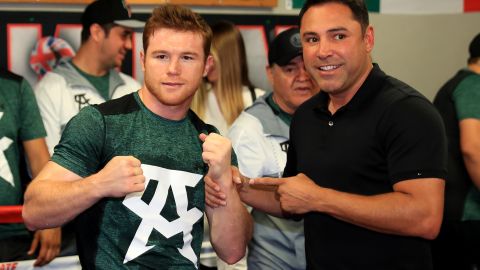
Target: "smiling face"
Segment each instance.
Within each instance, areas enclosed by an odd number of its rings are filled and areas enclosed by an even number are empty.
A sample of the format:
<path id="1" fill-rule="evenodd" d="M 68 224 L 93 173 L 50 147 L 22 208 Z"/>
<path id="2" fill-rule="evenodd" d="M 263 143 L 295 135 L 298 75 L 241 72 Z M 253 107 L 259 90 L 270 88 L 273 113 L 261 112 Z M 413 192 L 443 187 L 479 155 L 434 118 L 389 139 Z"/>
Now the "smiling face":
<path id="1" fill-rule="evenodd" d="M 128 50 L 132 50 L 132 30 L 128 28 L 121 26 L 115 26 L 110 29 L 109 33 L 104 35 L 105 36 L 102 40 L 100 46 L 101 56 L 104 60 L 104 66 L 108 69 L 116 67 L 121 67 L 123 61 Z"/>
<path id="2" fill-rule="evenodd" d="M 189 107 L 194 94 L 202 81 L 202 77 L 206 75 L 211 59 L 210 55 L 206 61 L 204 50 L 204 41 L 201 35 L 197 33 L 189 31 L 180 31 L 167 28 L 160 28 L 155 30 L 149 39 L 149 45 L 146 52 L 141 54 L 142 64 L 142 68 L 144 72 L 144 86 L 141 91 L 141 95 L 148 108 L 155 112 L 159 110 L 168 108 L 181 113 L 186 113 Z"/>
<path id="3" fill-rule="evenodd" d="M 372 27 L 368 26 L 363 34 L 360 22 L 355 20 L 351 10 L 345 5 L 338 3 L 331 2 L 323 4 L 316 5 L 309 8 L 304 15 L 301 22 L 301 32 L 303 51 L 305 66 L 307 70 L 318 84 L 321 90 L 331 95 L 344 95 L 353 96 L 362 84 L 372 67 L 370 53 L 373 48 L 374 40 L 374 36 Z"/>
<path id="4" fill-rule="evenodd" d="M 301 55 L 299 55 L 291 60 L 288 64 L 284 66 L 274 65 L 267 67 L 267 75 L 273 87 L 274 99 L 277 104 L 284 111 L 289 114 L 293 114 L 298 107 L 305 101 L 318 92 L 318 88 L 314 83 L 305 69 L 303 59 Z"/>

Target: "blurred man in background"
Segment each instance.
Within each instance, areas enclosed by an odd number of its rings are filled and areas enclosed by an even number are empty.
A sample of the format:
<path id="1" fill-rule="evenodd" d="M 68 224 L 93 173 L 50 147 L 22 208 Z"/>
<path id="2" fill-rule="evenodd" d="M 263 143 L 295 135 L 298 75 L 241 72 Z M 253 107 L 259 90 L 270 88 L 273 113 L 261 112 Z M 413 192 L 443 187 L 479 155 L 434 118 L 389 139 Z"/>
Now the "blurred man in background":
<path id="1" fill-rule="evenodd" d="M 434 269 L 462 269 L 469 270 L 480 267 L 480 139 L 480 33 L 474 37 L 469 46 L 469 56 L 467 68 L 462 69 L 441 88 L 434 99 L 434 103 L 444 120 L 448 141 L 448 173 L 445 197 L 445 210 L 443 223 L 439 236 L 433 243 Z"/>

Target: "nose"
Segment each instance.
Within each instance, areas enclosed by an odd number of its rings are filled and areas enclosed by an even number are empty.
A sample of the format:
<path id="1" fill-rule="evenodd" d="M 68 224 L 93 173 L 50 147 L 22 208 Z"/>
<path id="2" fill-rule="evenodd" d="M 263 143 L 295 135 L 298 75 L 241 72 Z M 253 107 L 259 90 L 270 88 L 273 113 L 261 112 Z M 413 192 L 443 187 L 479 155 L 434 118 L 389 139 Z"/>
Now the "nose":
<path id="1" fill-rule="evenodd" d="M 301 65 L 300 69 L 299 67 L 299 72 L 297 76 L 297 80 L 302 82 L 304 81 L 308 81 L 310 79 L 310 75 L 309 74 L 306 70 L 304 66 L 305 65 Z"/>
<path id="2" fill-rule="evenodd" d="M 322 39 L 318 42 L 317 47 L 316 54 L 318 58 L 323 59 L 325 59 L 332 55 L 332 47 L 330 43 L 326 39 Z"/>
<path id="3" fill-rule="evenodd" d="M 179 59 L 173 58 L 169 61 L 168 70 L 168 74 L 173 75 L 178 75 L 180 72 L 180 68 Z"/>
<path id="4" fill-rule="evenodd" d="M 131 50 L 132 48 L 132 36 L 129 36 L 129 37 L 125 39 L 125 41 L 124 45 L 127 50 Z"/>

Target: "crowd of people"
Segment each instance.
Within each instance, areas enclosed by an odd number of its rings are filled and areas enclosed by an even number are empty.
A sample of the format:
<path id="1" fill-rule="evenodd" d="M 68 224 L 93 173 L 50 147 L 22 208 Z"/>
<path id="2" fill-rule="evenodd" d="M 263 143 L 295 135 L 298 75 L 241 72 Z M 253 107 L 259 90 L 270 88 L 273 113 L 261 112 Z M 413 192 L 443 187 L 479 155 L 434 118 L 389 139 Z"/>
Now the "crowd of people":
<path id="1" fill-rule="evenodd" d="M 266 72 L 272 91 L 259 90 L 250 82 L 244 41 L 235 23 L 223 20 L 209 25 L 200 15 L 181 5 L 163 4 L 155 8 L 146 22 L 133 20 L 127 6 L 121 0 L 96 0 L 87 6 L 82 16 L 81 45 L 73 59 L 61 62 L 32 88 L 22 77 L 5 70 L 0 70 L 0 205 L 23 205 L 23 223 L 0 224 L 0 261 L 34 260 L 34 266 L 42 266 L 65 254 L 78 255 L 82 269 L 198 269 L 202 270 L 403 269 L 448 269 L 477 270 L 480 263 L 480 33 L 470 43 L 468 64 L 442 87 L 432 103 L 418 91 L 400 80 L 386 74 L 372 59 L 375 37 L 364 0 L 306 0 L 299 14 L 299 24 L 276 35 L 269 44 Z M 131 47 L 133 31 L 143 31 L 143 49 L 140 56 L 144 79 L 141 83 L 118 70 Z"/>

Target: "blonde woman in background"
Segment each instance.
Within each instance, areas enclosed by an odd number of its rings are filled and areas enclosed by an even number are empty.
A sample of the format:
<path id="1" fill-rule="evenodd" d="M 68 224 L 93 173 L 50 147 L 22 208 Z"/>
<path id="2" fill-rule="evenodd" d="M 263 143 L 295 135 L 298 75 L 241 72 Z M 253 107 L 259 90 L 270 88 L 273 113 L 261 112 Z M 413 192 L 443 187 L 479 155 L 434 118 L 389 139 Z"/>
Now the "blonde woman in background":
<path id="1" fill-rule="evenodd" d="M 211 50 L 214 60 L 214 66 L 207 75 L 206 81 L 197 92 L 192 103 L 192 109 L 206 122 L 215 126 L 220 132 L 224 136 L 233 122 L 240 114 L 244 108 L 250 106 L 256 98 L 264 94 L 264 90 L 254 88 L 248 77 L 248 71 L 246 55 L 243 39 L 240 32 L 233 23 L 226 21 L 221 21 L 212 25 L 213 37 Z"/>
<path id="2" fill-rule="evenodd" d="M 211 53 L 214 59 L 214 64 L 208 73 L 205 81 L 195 95 L 191 107 L 200 118 L 207 123 L 214 125 L 222 135 L 226 135 L 230 126 L 241 113 L 243 109 L 251 105 L 256 98 L 263 95 L 265 91 L 254 87 L 249 80 L 247 62 L 244 42 L 240 32 L 236 26 L 232 23 L 227 21 L 221 21 L 212 25 L 213 38 L 211 48 Z M 208 225 L 205 221 L 204 226 L 204 242 L 203 240 L 200 261 L 200 270 L 247 270 L 246 258 L 233 265 L 228 265 L 224 262 L 218 259 L 209 240 Z"/>

